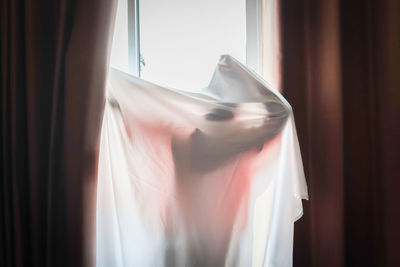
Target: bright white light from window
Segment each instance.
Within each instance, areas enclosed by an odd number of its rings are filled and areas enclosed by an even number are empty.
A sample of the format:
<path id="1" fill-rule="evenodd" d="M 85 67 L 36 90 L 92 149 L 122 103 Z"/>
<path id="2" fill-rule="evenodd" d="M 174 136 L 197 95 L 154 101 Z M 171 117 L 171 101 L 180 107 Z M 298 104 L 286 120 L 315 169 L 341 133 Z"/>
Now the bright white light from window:
<path id="1" fill-rule="evenodd" d="M 245 0 L 171 0 L 167 1 L 157 0 L 140 1 L 139 17 L 140 21 L 140 50 L 146 65 L 142 68 L 141 77 L 145 79 L 164 86 L 185 90 L 196 91 L 208 85 L 215 67 L 220 55 L 229 54 L 242 62 L 246 62 L 246 5 Z"/>
<path id="2" fill-rule="evenodd" d="M 113 41 L 111 53 L 110 63 L 112 67 L 116 68 L 125 72 L 129 72 L 128 49 L 128 5 L 127 0 L 118 0 L 118 5 L 115 23 L 114 30 Z"/>
<path id="3" fill-rule="evenodd" d="M 139 3 L 140 35 L 140 48 L 142 56 L 146 65 L 142 66 L 141 77 L 157 84 L 168 87 L 191 91 L 197 91 L 208 85 L 220 56 L 224 54 L 229 54 L 245 64 L 246 60 L 246 0 L 144 0 Z M 130 73 L 129 62 L 129 49 L 137 49 L 128 45 L 128 0 L 119 0 L 116 17 L 110 66 Z"/>

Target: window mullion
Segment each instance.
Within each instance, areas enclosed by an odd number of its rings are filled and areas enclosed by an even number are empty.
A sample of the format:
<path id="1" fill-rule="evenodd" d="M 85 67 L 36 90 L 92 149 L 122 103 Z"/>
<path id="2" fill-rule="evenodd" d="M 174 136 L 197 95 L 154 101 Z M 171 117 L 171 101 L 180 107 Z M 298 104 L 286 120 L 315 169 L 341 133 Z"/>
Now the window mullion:
<path id="1" fill-rule="evenodd" d="M 140 77 L 140 36 L 139 13 L 139 0 L 128 0 L 128 49 L 129 53 L 128 58 L 129 56 L 129 72 L 134 75 Z"/>

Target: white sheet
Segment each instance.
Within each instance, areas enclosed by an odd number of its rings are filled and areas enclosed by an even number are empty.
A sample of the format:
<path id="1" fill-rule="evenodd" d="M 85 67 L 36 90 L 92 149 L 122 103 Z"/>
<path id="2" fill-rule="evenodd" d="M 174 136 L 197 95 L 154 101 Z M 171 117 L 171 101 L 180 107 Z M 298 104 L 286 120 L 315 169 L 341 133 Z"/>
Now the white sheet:
<path id="1" fill-rule="evenodd" d="M 96 250 L 97 266 L 284 266 L 292 266 L 293 224 L 302 214 L 301 198 L 308 198 L 299 146 L 291 107 L 283 97 L 259 77 L 233 58 L 226 55 L 221 57 L 208 87 L 198 94 L 189 93 L 161 87 L 115 70 L 110 70 L 108 95 L 102 129 L 98 177 Z"/>

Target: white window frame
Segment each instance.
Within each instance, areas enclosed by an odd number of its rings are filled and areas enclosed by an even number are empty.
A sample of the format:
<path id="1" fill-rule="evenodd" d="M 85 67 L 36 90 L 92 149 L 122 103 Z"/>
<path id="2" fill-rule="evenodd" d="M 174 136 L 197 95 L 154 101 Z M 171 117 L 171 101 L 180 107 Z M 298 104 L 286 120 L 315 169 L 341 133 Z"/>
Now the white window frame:
<path id="1" fill-rule="evenodd" d="M 140 40 L 139 7 L 139 0 L 127 0 L 128 8 L 128 54 L 129 72 L 134 75 L 140 77 Z"/>
<path id="2" fill-rule="evenodd" d="M 260 0 L 246 0 L 246 65 L 258 73 L 260 70 L 260 38 L 261 24 L 260 17 L 261 19 L 260 10 Z M 134 75 L 140 77 L 140 37 L 139 0 L 128 0 L 128 50 L 129 72 Z"/>

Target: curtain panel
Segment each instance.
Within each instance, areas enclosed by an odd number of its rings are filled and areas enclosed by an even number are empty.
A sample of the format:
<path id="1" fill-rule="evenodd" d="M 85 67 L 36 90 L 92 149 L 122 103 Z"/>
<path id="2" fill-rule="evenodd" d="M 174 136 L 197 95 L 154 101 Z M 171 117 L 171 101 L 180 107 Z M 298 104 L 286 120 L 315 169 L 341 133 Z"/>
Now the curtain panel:
<path id="1" fill-rule="evenodd" d="M 259 12 L 260 20 L 259 18 L 260 50 L 260 75 L 274 87 L 280 91 L 282 91 L 281 81 L 282 69 L 282 53 L 281 36 L 280 13 L 280 0 L 261 0 L 259 3 Z"/>
<path id="2" fill-rule="evenodd" d="M 400 234 L 399 177 L 400 169 L 398 152 L 400 148 L 400 82 L 399 78 L 400 62 L 400 2 L 395 0 L 378 0 L 358 1 L 332 0 L 322 1 L 306 0 L 302 1 L 282 0 L 280 10 L 282 30 L 282 85 L 284 95 L 293 106 L 311 201 L 305 203 L 305 216 L 295 225 L 294 266 L 400 266 Z"/>
<path id="3" fill-rule="evenodd" d="M 0 159 L 1 169 L 0 196 L 0 266 L 86 266 L 91 264 L 92 254 L 90 229 L 94 233 L 96 170 L 99 136 L 103 107 L 108 54 L 115 6 L 115 1 L 98 0 L 88 1 L 1 0 L 0 10 L 1 62 L 0 82 L 1 90 L 1 126 Z"/>

